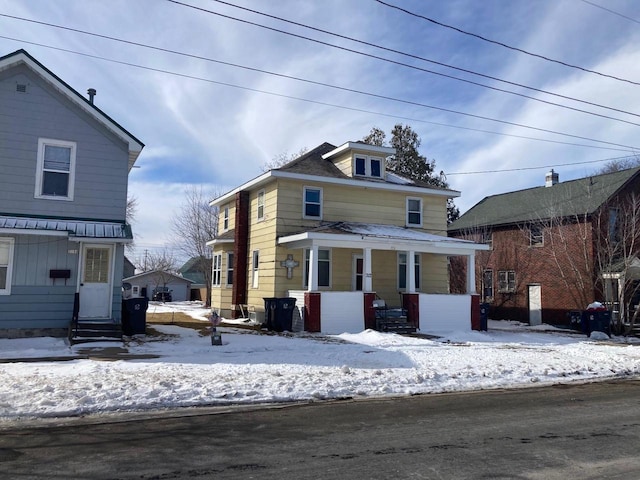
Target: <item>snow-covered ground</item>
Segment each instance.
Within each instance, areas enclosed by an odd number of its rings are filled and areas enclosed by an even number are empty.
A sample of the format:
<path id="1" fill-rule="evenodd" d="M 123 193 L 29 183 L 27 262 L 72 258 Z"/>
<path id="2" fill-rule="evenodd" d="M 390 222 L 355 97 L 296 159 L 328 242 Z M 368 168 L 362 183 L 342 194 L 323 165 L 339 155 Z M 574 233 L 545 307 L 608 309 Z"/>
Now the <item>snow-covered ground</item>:
<path id="1" fill-rule="evenodd" d="M 604 334 L 596 339 L 560 330 L 549 332 L 550 326 L 530 327 L 514 322 L 490 322 L 488 332 L 438 332 L 441 337 L 434 339 L 408 337 L 371 331 L 333 336 L 302 334 L 270 335 L 227 327 L 221 327 L 223 346 L 212 346 L 210 336 L 200 336 L 196 330 L 172 325 L 152 325 L 162 336 L 138 336 L 116 345 L 135 355 L 153 355 L 158 357 L 111 361 L 80 359 L 68 361 L 33 361 L 0 364 L 0 420 L 5 421 L 34 417 L 58 417 L 121 411 L 135 411 L 186 406 L 298 401 L 351 397 L 389 396 L 518 387 L 640 375 L 640 343 L 621 338 L 608 339 Z M 69 346 L 64 339 L 39 338 L 35 339 L 0 339 L 0 358 L 73 356 L 86 352 L 87 345 Z M 208 312 L 195 303 L 151 304 L 149 312 L 182 311 L 204 321 Z M 114 347 L 113 343 L 100 343 L 90 348 Z"/>

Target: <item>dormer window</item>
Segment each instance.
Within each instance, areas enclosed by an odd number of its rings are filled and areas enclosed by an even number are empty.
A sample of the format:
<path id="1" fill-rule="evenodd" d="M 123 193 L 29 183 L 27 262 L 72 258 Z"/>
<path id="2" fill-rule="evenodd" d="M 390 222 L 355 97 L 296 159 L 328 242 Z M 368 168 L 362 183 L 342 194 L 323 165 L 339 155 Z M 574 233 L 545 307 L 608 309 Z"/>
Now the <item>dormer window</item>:
<path id="1" fill-rule="evenodd" d="M 356 155 L 354 159 L 354 172 L 355 176 L 365 176 L 375 178 L 382 178 L 382 163 L 383 159 L 378 157 L 374 157 L 362 155 Z"/>

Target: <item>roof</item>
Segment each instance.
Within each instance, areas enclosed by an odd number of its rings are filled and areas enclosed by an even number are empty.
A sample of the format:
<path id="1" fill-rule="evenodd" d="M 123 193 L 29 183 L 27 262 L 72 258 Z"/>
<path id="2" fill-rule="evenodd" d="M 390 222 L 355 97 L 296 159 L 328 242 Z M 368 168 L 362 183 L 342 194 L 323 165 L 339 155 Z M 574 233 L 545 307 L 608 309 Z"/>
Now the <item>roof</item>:
<path id="1" fill-rule="evenodd" d="M 78 239 L 85 238 L 109 240 L 119 240 L 125 242 L 131 241 L 133 238 L 130 226 L 124 223 L 118 222 L 107 222 L 84 220 L 47 218 L 37 217 L 26 217 L 8 216 L 0 215 L 0 233 L 33 234 L 74 237 Z"/>
<path id="2" fill-rule="evenodd" d="M 350 142 L 338 148 L 326 142 L 277 169 L 272 169 L 213 200 L 210 205 L 221 205 L 231 200 L 237 192 L 244 191 L 261 187 L 276 178 L 287 178 L 308 181 L 318 181 L 326 183 L 363 187 L 374 189 L 392 190 L 420 194 L 427 193 L 452 198 L 460 196 L 460 192 L 432 185 L 425 182 L 405 177 L 391 171 L 387 171 L 387 179 L 380 179 L 365 177 L 354 177 L 346 175 L 331 161 L 330 157 L 334 152 L 347 150 L 346 146 L 360 150 L 370 149 L 377 152 L 381 149 L 389 150 L 388 147 L 370 146 L 362 143 Z"/>
<path id="3" fill-rule="evenodd" d="M 174 274 L 170 272 L 159 270 L 153 270 L 145 272 L 129 277 L 123 279 L 123 281 L 130 282 L 133 280 L 138 280 L 145 277 L 150 276 L 165 276 L 191 284 L 194 283 L 193 281 L 178 275 Z"/>
<path id="4" fill-rule="evenodd" d="M 144 147 L 144 144 L 105 113 L 33 57 L 25 49 L 21 49 L 1 57 L 0 58 L 0 71 L 24 64 L 50 84 L 55 89 L 91 116 L 101 123 L 107 128 L 128 144 L 129 156 L 129 168 L 130 170 Z"/>
<path id="5" fill-rule="evenodd" d="M 640 173 L 640 167 L 558 183 L 550 187 L 537 187 L 486 197 L 449 226 L 448 231 L 457 231 L 476 227 L 497 226 L 530 222 L 555 217 L 568 217 L 574 215 L 592 214 L 608 200 Z"/>
<path id="6" fill-rule="evenodd" d="M 419 252 L 428 252 L 446 254 L 454 254 L 458 252 L 471 252 L 477 250 L 489 250 L 489 246 L 451 237 L 432 234 L 422 230 L 392 225 L 373 224 L 354 222 L 333 222 L 284 236 L 278 239 L 279 244 L 288 244 L 290 248 L 306 248 L 311 241 L 328 247 L 335 246 L 357 248 L 370 248 L 388 250 L 413 250 Z"/>

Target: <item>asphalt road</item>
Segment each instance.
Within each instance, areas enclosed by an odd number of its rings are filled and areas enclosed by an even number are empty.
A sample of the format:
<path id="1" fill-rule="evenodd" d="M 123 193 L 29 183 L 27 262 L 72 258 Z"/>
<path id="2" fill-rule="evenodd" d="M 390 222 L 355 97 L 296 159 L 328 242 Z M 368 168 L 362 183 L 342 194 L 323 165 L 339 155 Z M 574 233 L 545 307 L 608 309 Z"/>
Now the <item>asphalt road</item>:
<path id="1" fill-rule="evenodd" d="M 193 409 L 141 416 L 123 415 L 33 423 L 0 429 L 0 479 L 120 479 L 124 480 L 205 479 L 473 479 L 640 479 L 640 380 L 624 380 L 604 383 L 463 394 L 429 395 L 395 399 L 344 401 L 271 408 Z"/>

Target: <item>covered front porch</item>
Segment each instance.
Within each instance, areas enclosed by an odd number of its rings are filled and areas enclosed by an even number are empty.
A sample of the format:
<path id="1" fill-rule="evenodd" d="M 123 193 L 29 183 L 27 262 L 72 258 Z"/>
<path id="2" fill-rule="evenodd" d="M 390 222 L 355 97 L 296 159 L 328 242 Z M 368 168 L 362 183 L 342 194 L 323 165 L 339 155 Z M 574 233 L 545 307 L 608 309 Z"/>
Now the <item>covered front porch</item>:
<path id="1" fill-rule="evenodd" d="M 382 299 L 387 306 L 403 309 L 407 322 L 422 331 L 463 330 L 472 329 L 474 311 L 479 315 L 479 298 L 475 293 L 475 252 L 489 247 L 468 241 L 430 234 L 424 231 L 396 226 L 338 222 L 279 238 L 278 244 L 290 250 L 299 249 L 303 250 L 304 290 L 288 289 L 288 295 L 297 299 L 300 319 L 293 324 L 301 330 L 329 333 L 358 332 L 368 328 L 377 329 L 375 305 Z M 467 270 L 467 293 L 462 295 L 449 295 L 447 268 L 447 258 L 454 255 L 467 257 L 470 266 Z M 331 271 L 324 271 L 329 261 L 331 266 Z"/>

